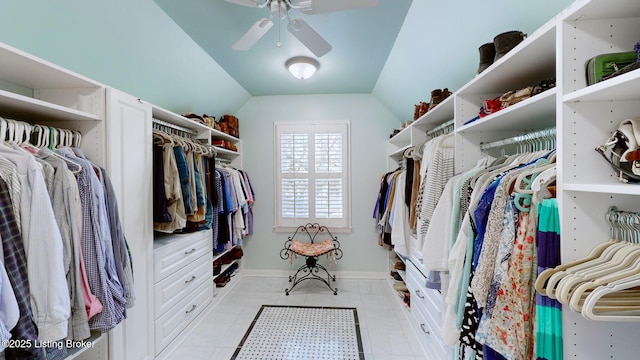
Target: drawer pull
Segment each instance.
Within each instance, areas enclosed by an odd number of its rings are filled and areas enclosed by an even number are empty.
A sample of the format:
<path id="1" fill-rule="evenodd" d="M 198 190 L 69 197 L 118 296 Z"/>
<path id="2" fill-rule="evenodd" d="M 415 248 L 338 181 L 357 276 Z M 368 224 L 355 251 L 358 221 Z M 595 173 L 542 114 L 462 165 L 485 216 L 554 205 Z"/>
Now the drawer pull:
<path id="1" fill-rule="evenodd" d="M 188 314 L 194 311 L 197 307 L 197 305 L 192 305 L 192 307 L 184 313 Z"/>
<path id="2" fill-rule="evenodd" d="M 429 331 L 425 329 L 425 324 L 423 323 L 421 323 L 420 326 L 422 330 L 425 334 L 430 334 L 430 332 Z"/>
<path id="3" fill-rule="evenodd" d="M 192 276 L 189 280 L 185 280 L 185 284 L 186 284 L 190 283 L 196 279 L 196 276 Z"/>
<path id="4" fill-rule="evenodd" d="M 416 294 L 419 298 L 423 299 L 425 298 L 423 294 L 422 296 L 420 290 L 416 290 Z"/>
<path id="5" fill-rule="evenodd" d="M 191 250 L 185 252 L 185 253 L 183 254 L 188 255 L 196 251 L 197 250 L 196 248 L 192 248 Z"/>

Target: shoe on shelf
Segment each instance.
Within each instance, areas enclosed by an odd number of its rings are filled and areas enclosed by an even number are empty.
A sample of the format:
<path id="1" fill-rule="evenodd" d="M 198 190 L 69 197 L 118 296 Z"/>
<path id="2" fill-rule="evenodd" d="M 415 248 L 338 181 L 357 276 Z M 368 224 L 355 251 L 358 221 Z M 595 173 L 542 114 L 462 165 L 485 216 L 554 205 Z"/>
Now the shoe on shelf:
<path id="1" fill-rule="evenodd" d="M 477 75 L 481 73 L 494 63 L 495 56 L 496 52 L 494 42 L 482 44 L 479 48 L 479 53 L 480 57 L 479 64 L 477 71 Z"/>
<path id="2" fill-rule="evenodd" d="M 393 287 L 396 291 L 403 292 L 408 292 L 408 289 L 405 283 L 403 282 L 393 283 Z"/>
<path id="3" fill-rule="evenodd" d="M 243 257 L 243 251 L 241 247 L 239 246 L 237 246 L 230 250 L 229 255 L 233 260 L 237 260 Z"/>
<path id="4" fill-rule="evenodd" d="M 401 276 L 397 271 L 392 271 L 391 270 L 390 275 L 394 280 L 400 282 L 405 280 L 401 277 Z"/>
<path id="5" fill-rule="evenodd" d="M 403 299 L 403 303 L 409 308 L 410 308 L 410 295 L 408 292 Z"/>
<path id="6" fill-rule="evenodd" d="M 214 280 L 216 287 L 223 287 L 230 281 L 230 277 L 228 273 L 229 272 L 224 272 L 224 273 L 215 278 Z"/>
<path id="7" fill-rule="evenodd" d="M 397 270 L 404 271 L 406 270 L 406 266 L 404 262 L 400 261 L 398 261 L 394 264 L 394 268 Z"/>
<path id="8" fill-rule="evenodd" d="M 234 276 L 239 272 L 239 265 L 238 263 L 234 263 L 233 266 L 232 264 L 228 270 L 229 276 L 233 277 Z"/>

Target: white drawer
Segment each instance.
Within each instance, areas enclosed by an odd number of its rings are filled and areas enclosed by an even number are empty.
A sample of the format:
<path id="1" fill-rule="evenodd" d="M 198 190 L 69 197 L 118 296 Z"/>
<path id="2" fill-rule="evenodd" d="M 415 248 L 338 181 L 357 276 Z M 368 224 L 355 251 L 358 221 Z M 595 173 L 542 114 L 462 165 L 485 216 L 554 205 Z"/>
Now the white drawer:
<path id="1" fill-rule="evenodd" d="M 429 322 L 430 327 L 436 331 L 439 337 L 441 332 L 441 300 L 438 304 L 437 300 L 441 294 L 436 290 L 428 289 L 424 286 L 426 279 L 412 264 L 407 266 L 407 286 L 411 293 L 411 308 L 412 312 L 416 311 L 420 311 Z"/>
<path id="2" fill-rule="evenodd" d="M 432 289 L 426 288 L 425 284 L 426 280 L 425 276 L 411 263 L 411 266 L 407 266 L 407 272 L 408 282 L 412 283 L 417 293 L 419 300 L 424 303 L 426 307 L 435 309 L 439 314 L 442 310 L 443 306 L 443 302 L 442 295 L 439 291 Z"/>
<path id="3" fill-rule="evenodd" d="M 188 326 L 188 324 L 200 314 L 212 300 L 213 292 L 213 282 L 207 282 L 199 287 L 188 297 L 182 300 L 163 315 L 155 321 L 155 351 L 156 356 L 175 339 L 178 334 Z"/>
<path id="4" fill-rule="evenodd" d="M 427 321 L 424 317 L 421 312 L 411 309 L 411 315 L 413 319 L 412 325 L 413 325 L 416 335 L 427 355 L 427 359 L 440 359 L 440 357 L 435 357 L 436 351 L 435 352 L 434 334 Z"/>
<path id="5" fill-rule="evenodd" d="M 418 291 L 411 293 L 411 310 L 420 312 L 425 318 L 430 326 L 440 338 L 442 329 L 441 320 L 438 313 L 427 307 L 424 302 L 418 301 L 414 301 L 414 298 L 419 297 Z"/>
<path id="6" fill-rule="evenodd" d="M 451 359 L 452 357 L 453 349 L 445 344 L 442 340 L 440 334 L 440 330 L 431 326 L 431 320 L 427 319 L 422 311 L 417 311 L 413 309 L 413 303 L 412 306 L 411 313 L 414 318 L 416 329 L 415 329 L 427 355 L 427 359 L 439 360 L 444 359 Z"/>
<path id="7" fill-rule="evenodd" d="M 189 264 L 154 285 L 155 318 L 159 317 L 182 299 L 187 296 L 199 286 L 205 282 L 212 282 L 212 255 L 204 256 Z"/>
<path id="8" fill-rule="evenodd" d="M 428 307 L 433 309 L 440 313 L 442 312 L 443 306 L 443 296 L 441 292 L 437 290 L 426 288 L 423 283 L 421 290 L 425 295 L 425 297 L 429 304 Z"/>
<path id="9" fill-rule="evenodd" d="M 212 246 L 211 231 L 207 230 L 188 234 L 176 234 L 154 239 L 154 274 L 156 283 L 174 273 L 180 269 L 204 255 L 212 252 Z"/>

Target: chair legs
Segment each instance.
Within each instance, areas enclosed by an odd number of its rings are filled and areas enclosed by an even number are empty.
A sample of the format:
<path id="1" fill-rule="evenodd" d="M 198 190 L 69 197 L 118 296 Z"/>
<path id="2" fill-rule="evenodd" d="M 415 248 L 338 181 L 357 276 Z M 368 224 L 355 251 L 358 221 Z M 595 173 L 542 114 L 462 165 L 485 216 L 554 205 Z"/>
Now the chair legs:
<path id="1" fill-rule="evenodd" d="M 291 292 L 296 285 L 303 281 L 313 279 L 321 281 L 327 285 L 332 292 L 336 295 L 338 290 L 337 288 L 332 287 L 330 281 L 335 281 L 335 275 L 331 275 L 325 267 L 318 263 L 316 257 L 306 257 L 306 263 L 300 267 L 294 275 L 289 277 L 289 282 L 293 283 L 290 288 L 285 289 L 286 296 Z"/>

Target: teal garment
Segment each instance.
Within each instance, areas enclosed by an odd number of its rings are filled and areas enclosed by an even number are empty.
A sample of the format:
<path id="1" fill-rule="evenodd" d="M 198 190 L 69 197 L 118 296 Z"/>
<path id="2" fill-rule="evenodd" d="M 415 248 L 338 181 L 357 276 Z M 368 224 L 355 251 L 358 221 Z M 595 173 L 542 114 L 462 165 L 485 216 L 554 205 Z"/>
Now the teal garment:
<path id="1" fill-rule="evenodd" d="M 536 293 L 535 345 L 535 355 L 537 360 L 563 360 L 562 316 L 562 305 L 556 300 Z M 552 268 L 560 264 L 560 225 L 557 199 L 544 199 L 538 206 L 539 213 L 537 239 L 538 249 L 537 253 L 538 259 L 538 274 L 547 269 Z"/>

